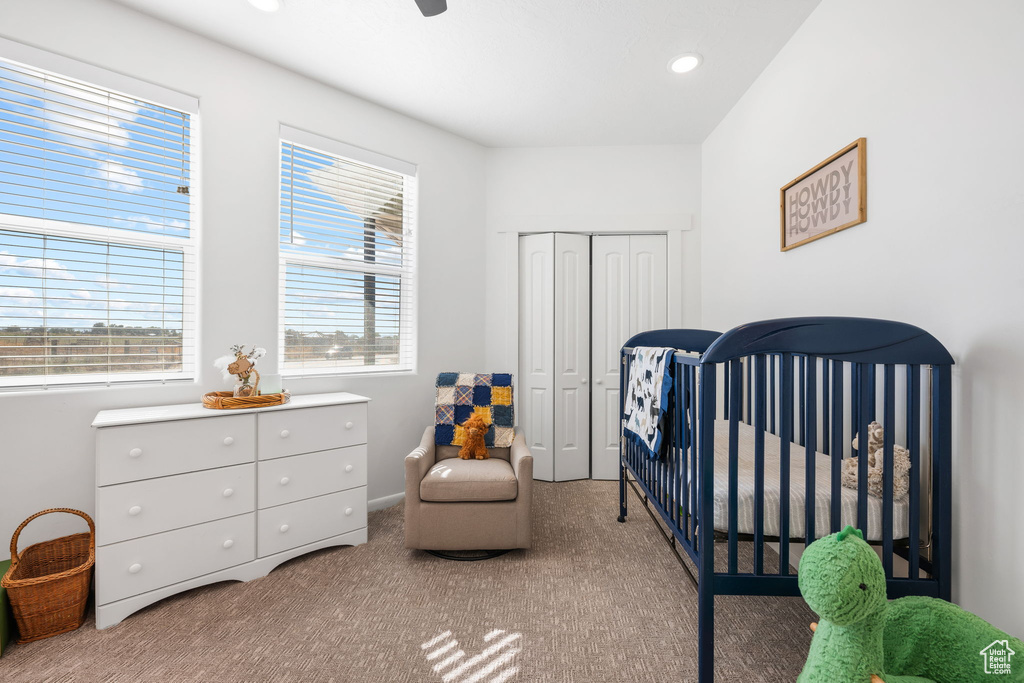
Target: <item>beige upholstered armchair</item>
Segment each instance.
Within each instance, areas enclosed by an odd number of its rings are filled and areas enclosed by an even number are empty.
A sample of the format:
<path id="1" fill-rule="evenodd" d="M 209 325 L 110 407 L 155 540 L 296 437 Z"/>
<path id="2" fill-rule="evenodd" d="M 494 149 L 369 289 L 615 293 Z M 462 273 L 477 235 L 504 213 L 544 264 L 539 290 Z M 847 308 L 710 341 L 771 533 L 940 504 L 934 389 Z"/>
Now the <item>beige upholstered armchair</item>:
<path id="1" fill-rule="evenodd" d="M 511 448 L 491 448 L 487 460 L 463 460 L 458 457 L 459 446 L 435 445 L 434 426 L 425 430 L 419 447 L 406 457 L 405 547 L 409 548 L 438 551 L 487 550 L 530 548 L 532 544 L 531 512 L 533 473 L 533 459 L 522 432 L 517 429 Z"/>

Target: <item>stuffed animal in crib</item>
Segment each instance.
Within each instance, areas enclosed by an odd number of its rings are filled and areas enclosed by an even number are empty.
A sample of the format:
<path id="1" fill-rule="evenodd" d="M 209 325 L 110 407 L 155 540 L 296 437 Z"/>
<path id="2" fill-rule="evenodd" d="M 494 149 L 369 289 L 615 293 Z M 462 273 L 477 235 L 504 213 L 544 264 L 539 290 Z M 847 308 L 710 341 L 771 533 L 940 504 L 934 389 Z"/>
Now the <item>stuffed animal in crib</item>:
<path id="1" fill-rule="evenodd" d="M 1024 681 L 1024 659 L 1012 661 L 1013 653 L 1024 655 L 1024 644 L 972 614 L 944 600 L 921 596 L 905 597 L 889 602 L 886 596 L 886 578 L 880 559 L 857 530 L 848 525 L 843 531 L 822 538 L 808 546 L 799 562 L 798 583 L 806 603 L 821 617 L 819 623 L 810 625 L 814 633 L 805 666 L 797 679 L 798 683 L 963 683 L 991 681 L 996 668 L 1002 667 L 1005 676 L 993 680 Z"/>
<path id="2" fill-rule="evenodd" d="M 883 497 L 884 448 L 884 428 L 877 422 L 871 422 L 868 428 L 868 445 L 866 451 L 868 458 L 868 492 L 880 498 Z M 906 495 L 909 490 L 909 474 L 911 467 L 909 450 L 902 446 L 894 444 L 893 451 L 893 495 L 896 500 Z M 842 485 L 853 490 L 858 490 L 858 457 L 851 457 L 842 460 Z M 852 447 L 860 452 L 858 434 L 853 440 Z"/>
<path id="3" fill-rule="evenodd" d="M 490 426 L 480 414 L 474 412 L 462 425 L 465 434 L 464 442 L 459 452 L 460 459 L 487 459 L 489 455 L 485 442 L 485 436 Z"/>

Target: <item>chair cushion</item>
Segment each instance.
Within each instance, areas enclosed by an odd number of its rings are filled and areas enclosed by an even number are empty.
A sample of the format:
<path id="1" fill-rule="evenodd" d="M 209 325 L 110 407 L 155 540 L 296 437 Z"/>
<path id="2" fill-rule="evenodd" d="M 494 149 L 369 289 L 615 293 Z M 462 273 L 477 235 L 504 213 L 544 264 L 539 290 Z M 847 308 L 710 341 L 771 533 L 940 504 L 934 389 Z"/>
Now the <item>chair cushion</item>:
<path id="1" fill-rule="evenodd" d="M 513 468 L 507 461 L 495 458 L 483 460 L 464 460 L 457 458 L 449 458 L 437 463 L 429 469 L 420 484 L 420 498 L 425 501 L 440 502 L 481 501 L 503 501 L 516 499 L 518 492 L 518 485 Z"/>

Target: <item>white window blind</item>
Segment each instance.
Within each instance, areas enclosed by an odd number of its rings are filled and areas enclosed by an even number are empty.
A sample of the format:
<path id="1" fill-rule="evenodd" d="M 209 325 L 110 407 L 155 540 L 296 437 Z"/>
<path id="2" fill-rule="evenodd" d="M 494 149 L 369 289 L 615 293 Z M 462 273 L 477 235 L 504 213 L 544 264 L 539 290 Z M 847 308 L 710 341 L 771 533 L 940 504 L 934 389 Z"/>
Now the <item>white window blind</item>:
<path id="1" fill-rule="evenodd" d="M 0 58 L 0 388 L 184 379 L 194 374 L 196 238 L 191 144 L 197 107 L 183 111 Z M 180 103 L 184 97 L 173 92 L 168 99 Z M 131 88 L 130 79 L 112 75 Z M 145 83 L 147 94 L 156 87 Z"/>
<path id="2" fill-rule="evenodd" d="M 415 357 L 414 284 L 415 166 L 301 132 L 282 129 L 280 220 L 282 372 L 293 375 L 355 372 L 412 371 Z"/>

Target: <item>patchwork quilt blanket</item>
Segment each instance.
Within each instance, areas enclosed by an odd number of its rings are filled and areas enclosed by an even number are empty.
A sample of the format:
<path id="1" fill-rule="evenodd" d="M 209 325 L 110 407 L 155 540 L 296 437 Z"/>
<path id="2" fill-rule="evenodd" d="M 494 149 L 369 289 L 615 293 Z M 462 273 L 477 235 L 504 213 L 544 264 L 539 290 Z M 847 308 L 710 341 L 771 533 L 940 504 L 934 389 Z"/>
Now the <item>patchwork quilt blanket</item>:
<path id="1" fill-rule="evenodd" d="M 630 364 L 628 385 L 626 388 L 624 426 L 626 436 L 647 450 L 651 459 L 659 457 L 663 438 L 662 419 L 667 406 L 668 397 L 672 384 L 669 365 L 675 349 L 663 347 L 636 347 Z"/>
<path id="2" fill-rule="evenodd" d="M 435 445 L 464 445 L 465 432 L 461 426 L 472 413 L 479 413 L 490 426 L 485 437 L 487 447 L 511 447 L 514 437 L 513 379 L 511 373 L 480 374 L 451 372 L 443 372 L 438 375 L 436 383 L 435 422 Z"/>

